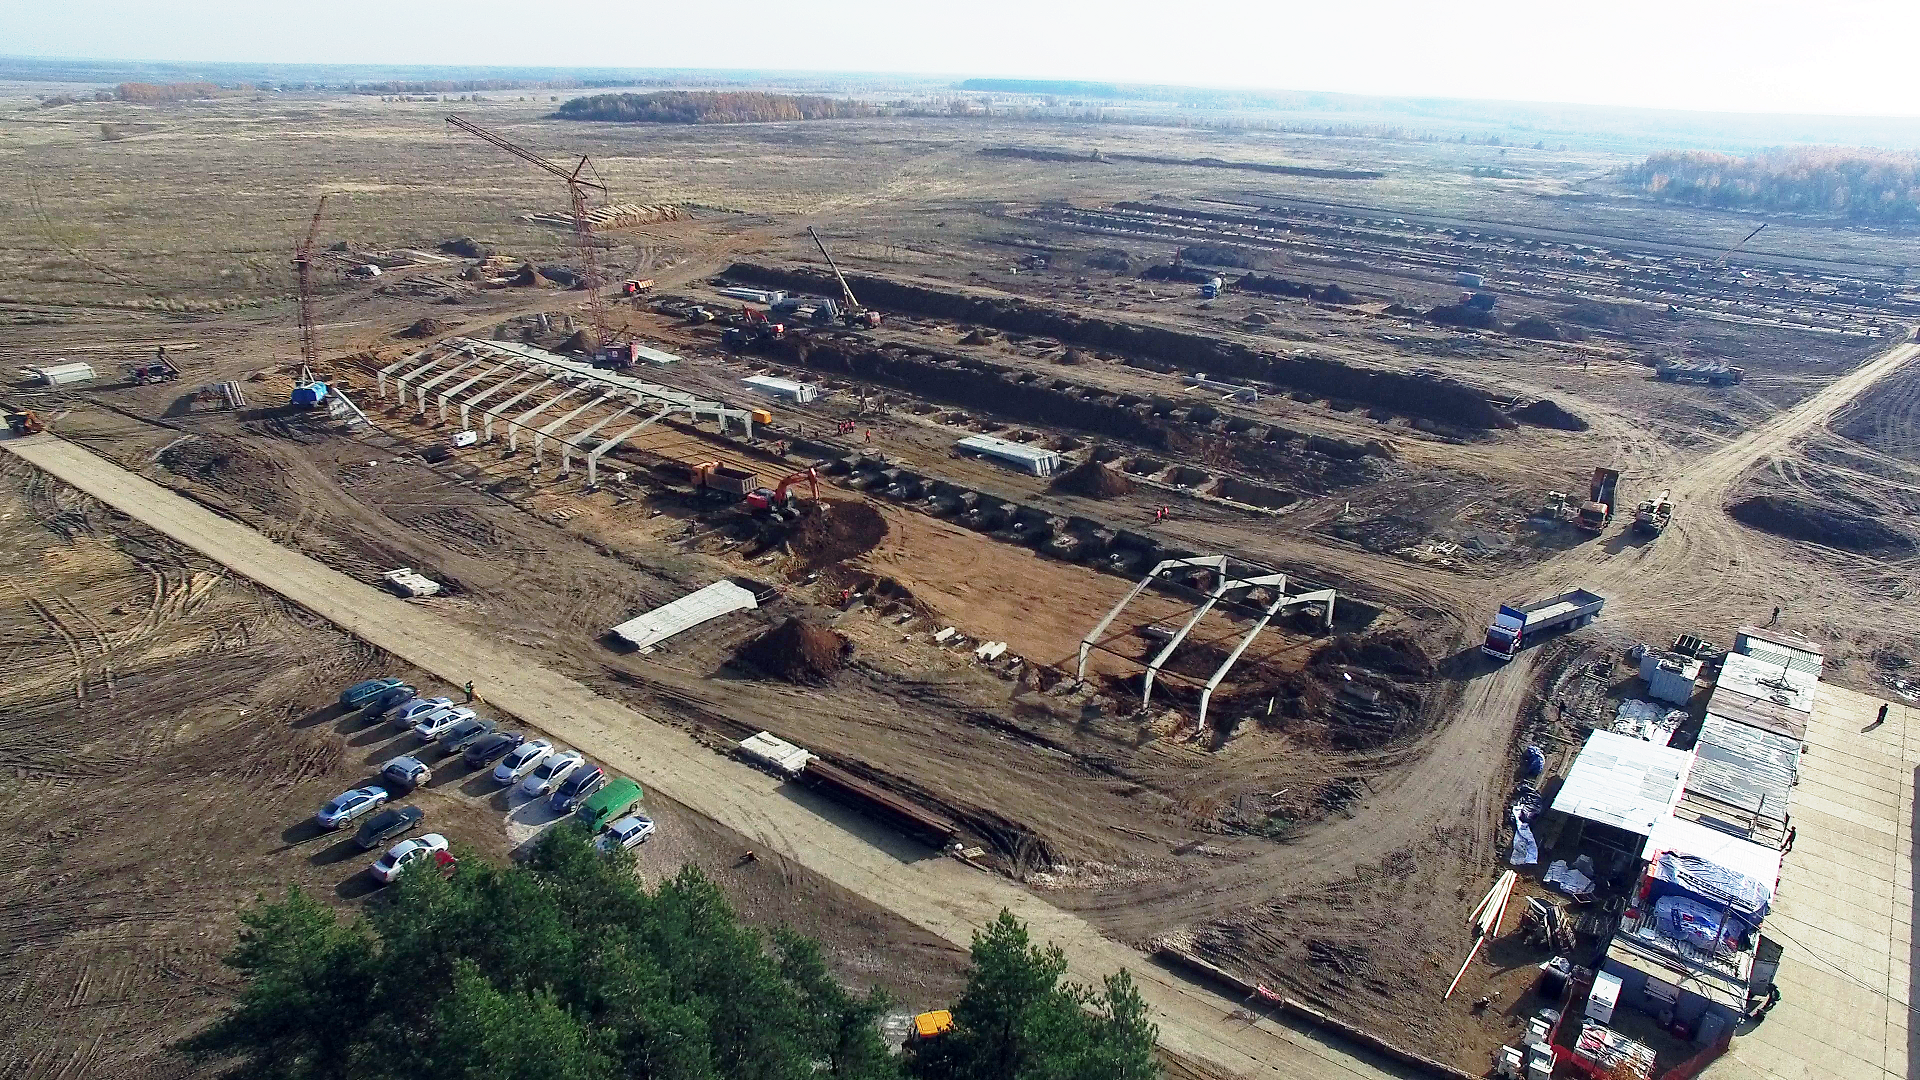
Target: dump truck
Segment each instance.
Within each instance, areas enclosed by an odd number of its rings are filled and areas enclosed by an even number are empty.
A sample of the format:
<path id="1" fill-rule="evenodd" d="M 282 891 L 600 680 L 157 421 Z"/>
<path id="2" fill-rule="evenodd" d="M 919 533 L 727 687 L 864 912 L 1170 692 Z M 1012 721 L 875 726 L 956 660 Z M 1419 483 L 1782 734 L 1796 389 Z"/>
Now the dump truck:
<path id="1" fill-rule="evenodd" d="M 1662 491 L 1657 498 L 1642 502 L 1635 510 L 1634 529 L 1643 534 L 1657 535 L 1670 523 L 1673 507 L 1670 496 L 1670 489 Z"/>
<path id="2" fill-rule="evenodd" d="M 1605 468 L 1596 468 L 1590 484 L 1589 498 L 1581 507 L 1575 521 L 1576 526 L 1584 531 L 1595 533 L 1601 532 L 1611 523 L 1619 475 L 1619 471 Z"/>
<path id="3" fill-rule="evenodd" d="M 1575 589 L 1519 609 L 1503 604 L 1488 627 L 1481 649 L 1484 654 L 1502 661 L 1510 660 L 1525 646 L 1547 632 L 1562 627 L 1572 628 L 1587 625 L 1599 614 L 1605 602 L 1603 597 L 1582 589 Z"/>
<path id="4" fill-rule="evenodd" d="M 758 475 L 750 471 L 731 468 L 716 461 L 709 461 L 693 466 L 693 474 L 695 485 L 704 497 L 729 500 L 743 498 L 760 486 Z"/>
<path id="5" fill-rule="evenodd" d="M 1741 383 L 1744 377 L 1744 368 L 1716 362 L 1680 361 L 1666 364 L 1657 369 L 1656 378 L 1662 381 L 1703 383 L 1712 386 L 1725 386 Z"/>

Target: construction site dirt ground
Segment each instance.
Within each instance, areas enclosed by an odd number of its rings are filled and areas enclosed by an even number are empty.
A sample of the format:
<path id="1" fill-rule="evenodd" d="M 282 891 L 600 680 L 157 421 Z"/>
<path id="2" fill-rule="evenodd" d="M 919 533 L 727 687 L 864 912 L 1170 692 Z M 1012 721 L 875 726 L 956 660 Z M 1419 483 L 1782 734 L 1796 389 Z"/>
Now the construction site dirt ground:
<path id="1" fill-rule="evenodd" d="M 1911 599 L 1920 522 L 1906 285 L 1889 268 L 1914 242 L 1867 252 L 1840 230 L 1782 226 L 1748 287 L 1710 271 L 1735 222 L 1713 214 L 1590 199 L 1543 205 L 1621 160 L 1604 154 L 1139 129 L 1100 133 L 1103 148 L 1379 167 L 1382 181 L 1287 177 L 1142 163 L 1072 164 L 980 152 L 1060 143 L 1054 128 L 994 120 L 663 129 L 563 124 L 503 100 L 487 116 L 525 142 L 594 154 L 625 200 L 686 206 L 682 219 L 609 233 L 608 266 L 658 279 L 655 296 L 614 309 L 615 324 L 685 358 L 643 376 L 775 413 L 757 446 L 664 423 L 600 464 L 629 475 L 595 490 L 488 444 L 423 461 L 452 429 L 379 396 L 372 372 L 454 335 L 520 337 L 526 315 L 580 316 L 577 291 L 479 288 L 432 261 L 362 284 L 328 276 L 317 304 L 323 361 L 373 419 L 355 428 L 282 408 L 297 358 L 284 255 L 322 189 L 339 192 L 321 237 L 367 250 L 424 250 L 466 235 L 543 266 L 570 259 L 565 233 L 517 217 L 561 202 L 532 169 L 442 136 L 439 111 L 322 97 L 156 112 L 138 137 L 107 143 L 24 110 L 0 146 L 30 160 L 31 198 L 0 201 L 0 345 L 24 363 L 90 359 L 102 377 L 78 388 L 0 390 L 50 417 L 53 431 L 362 581 L 408 565 L 447 587 L 424 605 L 461 625 L 541 650 L 559 670 L 718 745 L 769 729 L 955 820 L 993 865 L 1132 946 L 1173 945 L 1474 1073 L 1518 1013 L 1464 1004 L 1511 982 L 1526 957 L 1507 949 L 1439 1003 L 1466 945 L 1465 916 L 1502 865 L 1501 813 L 1524 726 L 1572 653 L 1534 651 L 1497 670 L 1474 649 L 1493 607 L 1580 585 L 1609 596 L 1603 622 L 1570 641 L 1602 650 L 1767 619 L 1824 643 L 1834 682 L 1883 687 L 1920 654 Z M 207 1018 L 232 988 L 215 963 L 246 897 L 294 883 L 335 891 L 348 870 L 293 854 L 280 832 L 358 778 L 386 744 L 298 720 L 381 659 L 333 629 L 150 539 L 13 463 L 0 533 L 32 573 L 0 589 L 15 669 L 43 676 L 8 688 L 16 773 L 39 794 L 13 803 L 15 923 L 43 947 L 10 952 L 11 1016 L 65 1042 L 21 1035 L 7 1052 L 32 1075 L 103 1075 L 160 1058 L 166 1041 Z M 1135 711 L 1150 626 L 1193 610 L 1184 596 L 1146 592 L 1074 684 L 1078 644 L 1135 578 L 1058 559 L 828 475 L 824 496 L 873 507 L 887 528 L 873 547 L 820 567 L 782 549 L 753 517 L 693 501 L 657 467 L 737 460 L 770 482 L 795 465 L 863 454 L 1003 500 L 1336 586 L 1346 639 L 1285 618 L 1260 635 L 1201 729 L 1196 688 L 1250 620 L 1211 613 L 1146 712 Z M 1466 383 L 1502 418 L 1544 398 L 1586 427 L 1466 426 L 1399 403 L 1274 382 L 1243 404 L 1190 385 L 1183 357 L 993 328 L 935 310 L 890 310 L 878 331 L 817 341 L 990 367 L 999 383 L 876 382 L 787 353 L 736 355 L 677 310 L 736 307 L 714 284 L 732 262 L 815 269 L 810 222 L 859 275 L 1355 367 Z M 877 965 L 921 976 L 894 987 L 915 1003 L 951 995 L 961 957 L 797 874 L 728 869 L 735 838 L 683 817 L 648 859 L 691 859 L 721 875 L 744 910 L 825 935 L 851 980 Z M 725 576 L 775 589 L 763 607 L 691 630 L 646 656 L 609 648 L 607 628 Z M 1348 291 L 1354 304 L 1242 291 L 1204 305 L 1187 284 L 1138 277 L 1196 242 L 1236 250 L 1261 273 Z M 1132 489 L 1101 499 L 953 452 L 954 439 L 983 431 L 1058 443 L 1070 466 L 1103 451 Z M 1538 513 L 1554 490 L 1580 498 L 1594 466 L 1621 471 L 1623 508 L 1670 487 L 1679 509 L 1665 534 L 1588 536 Z M 819 685 L 788 684 L 734 662 L 748 640 L 795 615 L 852 642 L 846 666 Z M 1079 400 L 1165 400 L 1141 432 L 1015 416 L 1009 386 L 1057 380 Z M 1460 299 L 1453 268 L 1509 272 L 1498 316 L 1551 321 L 1561 341 L 1439 324 L 1422 313 Z M 422 803 L 480 852 L 504 858 L 515 841 L 459 786 Z M 1728 389 L 1656 381 L 1654 362 L 1728 359 L 1748 374 Z M 820 382 L 828 393 L 806 407 L 750 398 L 738 380 L 764 371 Z M 163 344 L 186 373 L 178 384 L 127 385 L 118 372 Z M 238 414 L 193 405 L 191 390 L 231 379 L 251 398 Z M 1386 693 L 1387 727 L 1356 727 L 1348 682 Z M 218 770 L 231 794 L 179 801 L 174 781 Z M 264 831 L 234 844 L 210 825 L 244 813 Z M 233 199 L 195 197 L 209 170 L 234 178 Z M 113 824 L 74 827 L 107 784 Z M 1888 287 L 1878 308 L 1822 283 Z M 1810 531 L 1841 510 L 1876 527 Z M 1527 182 L 1474 180 L 1497 159 Z M 439 328 L 427 339 L 397 336 L 425 317 Z M 991 665 L 970 649 L 1005 642 Z"/>

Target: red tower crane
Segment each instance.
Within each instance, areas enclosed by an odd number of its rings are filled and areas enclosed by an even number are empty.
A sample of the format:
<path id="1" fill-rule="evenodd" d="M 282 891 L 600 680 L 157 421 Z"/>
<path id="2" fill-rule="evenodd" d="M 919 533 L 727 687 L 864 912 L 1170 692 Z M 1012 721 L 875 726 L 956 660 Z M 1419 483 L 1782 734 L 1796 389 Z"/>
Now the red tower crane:
<path id="1" fill-rule="evenodd" d="M 317 363 L 312 300 L 311 264 L 314 255 L 313 248 L 328 195 L 323 193 L 315 210 L 305 237 L 296 247 L 293 259 L 298 285 L 298 328 L 304 381 L 311 381 L 311 369 Z"/>
<path id="2" fill-rule="evenodd" d="M 546 159 L 454 113 L 446 118 L 448 124 L 496 146 L 560 178 L 568 188 L 575 235 L 586 277 L 588 320 L 604 345 L 608 336 L 604 307 L 599 291 L 600 285 L 596 254 L 587 213 L 587 189 L 596 190 L 605 196 L 609 189 L 602 183 L 584 178 L 582 174 L 592 169 L 589 158 L 585 155 L 570 169 Z"/>

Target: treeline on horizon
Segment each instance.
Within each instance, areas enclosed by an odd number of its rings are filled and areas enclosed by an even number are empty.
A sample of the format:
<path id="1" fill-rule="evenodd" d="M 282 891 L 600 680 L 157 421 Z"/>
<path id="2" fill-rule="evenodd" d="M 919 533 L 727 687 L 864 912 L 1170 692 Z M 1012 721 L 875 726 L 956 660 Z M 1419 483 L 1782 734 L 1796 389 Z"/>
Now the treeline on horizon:
<path id="1" fill-rule="evenodd" d="M 601 121 L 687 124 L 716 124 L 831 119 L 871 116 L 876 112 L 871 106 L 821 96 L 776 94 L 752 91 L 667 91 L 644 94 L 605 94 L 573 99 L 563 104 L 555 114 L 560 119 Z"/>
<path id="2" fill-rule="evenodd" d="M 1798 146 L 1769 149 L 1744 157 L 1706 151 L 1672 151 L 1655 154 L 1623 174 L 1628 187 L 1656 198 L 1698 206 L 1840 216 L 1865 224 L 1920 224 L 1920 155 L 1867 148 L 1824 146 Z"/>

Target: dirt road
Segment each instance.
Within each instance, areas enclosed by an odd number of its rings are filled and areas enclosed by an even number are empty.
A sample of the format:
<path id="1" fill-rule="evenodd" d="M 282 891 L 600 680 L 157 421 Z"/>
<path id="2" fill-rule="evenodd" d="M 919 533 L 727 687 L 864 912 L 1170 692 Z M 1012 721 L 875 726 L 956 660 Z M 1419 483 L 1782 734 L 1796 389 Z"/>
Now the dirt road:
<path id="1" fill-rule="evenodd" d="M 0 441 L 0 447 L 410 663 L 457 684 L 471 678 L 488 704 L 541 728 L 708 816 L 946 939 L 965 945 L 974 931 L 1007 907 L 1029 923 L 1038 937 L 1066 948 L 1074 977 L 1093 982 L 1122 967 L 1133 971 L 1155 1013 L 1163 1045 L 1180 1054 L 1241 1075 L 1294 1078 L 1410 1075 L 1352 1047 L 1266 1019 L 1253 1020 L 1229 1001 L 1160 970 L 1140 954 L 1101 936 L 1088 923 L 994 877 L 910 843 L 829 802 L 709 751 L 684 734 L 603 697 L 539 664 L 536 656 L 476 635 L 274 543 L 95 455 L 49 435 Z"/>

